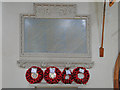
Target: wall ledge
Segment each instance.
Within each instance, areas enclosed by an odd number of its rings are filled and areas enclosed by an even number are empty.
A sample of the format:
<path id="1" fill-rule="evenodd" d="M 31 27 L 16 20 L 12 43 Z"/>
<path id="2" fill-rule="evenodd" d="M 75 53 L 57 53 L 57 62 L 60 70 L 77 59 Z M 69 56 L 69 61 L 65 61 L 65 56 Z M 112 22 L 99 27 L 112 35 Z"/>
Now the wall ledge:
<path id="1" fill-rule="evenodd" d="M 69 67 L 73 68 L 78 67 L 84 67 L 88 69 L 92 68 L 94 66 L 94 62 L 92 61 L 87 60 L 86 62 L 86 60 L 84 61 L 79 62 L 81 61 L 77 62 L 79 63 L 75 62 L 70 63 L 69 61 L 69 63 L 65 62 L 67 63 L 63 62 L 44 62 L 40 60 L 18 60 L 17 63 L 19 67 L 24 68 L 28 68 L 35 65 L 36 66 L 40 66 L 38 67 L 45 68 L 51 66 L 53 66 L 61 68 Z"/>
<path id="2" fill-rule="evenodd" d="M 44 83 L 36 84 L 29 84 L 30 87 L 37 88 L 80 88 L 78 87 L 83 88 L 88 84 L 82 85 L 84 84 L 77 84 L 73 82 L 72 84 L 64 84 L 60 82 L 61 83 L 55 84 L 48 84 Z"/>

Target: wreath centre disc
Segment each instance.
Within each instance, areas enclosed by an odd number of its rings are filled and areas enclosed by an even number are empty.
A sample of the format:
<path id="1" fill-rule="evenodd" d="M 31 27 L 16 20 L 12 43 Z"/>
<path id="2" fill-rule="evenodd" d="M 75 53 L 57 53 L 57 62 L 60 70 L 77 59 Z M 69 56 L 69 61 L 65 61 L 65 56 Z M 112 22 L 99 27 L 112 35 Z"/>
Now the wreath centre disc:
<path id="1" fill-rule="evenodd" d="M 69 79 L 69 76 L 68 73 L 65 77 L 65 79 Z"/>
<path id="2" fill-rule="evenodd" d="M 56 77 L 56 73 L 49 73 L 49 77 L 53 79 Z"/>
<path id="3" fill-rule="evenodd" d="M 79 73 L 78 76 L 78 78 L 83 79 L 84 77 L 85 76 L 81 73 Z"/>
<path id="4" fill-rule="evenodd" d="M 32 72 L 31 77 L 34 79 L 38 78 L 38 73 L 33 73 Z"/>

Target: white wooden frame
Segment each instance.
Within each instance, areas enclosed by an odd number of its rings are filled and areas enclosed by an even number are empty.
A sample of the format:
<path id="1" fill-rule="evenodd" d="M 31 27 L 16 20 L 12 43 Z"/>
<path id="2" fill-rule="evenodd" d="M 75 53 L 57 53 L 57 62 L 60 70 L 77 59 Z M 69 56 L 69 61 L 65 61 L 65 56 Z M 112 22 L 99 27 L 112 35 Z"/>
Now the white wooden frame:
<path id="1" fill-rule="evenodd" d="M 91 36 L 90 38 L 91 31 L 90 24 L 89 20 L 90 22 L 89 16 L 77 16 L 76 13 L 75 14 L 76 10 L 76 5 L 72 4 L 74 5 L 68 4 L 51 4 L 53 5 L 49 4 L 34 4 L 34 6 L 35 14 L 31 15 L 27 14 L 29 15 L 21 15 L 21 21 L 20 23 L 21 27 L 20 34 L 20 60 L 18 60 L 18 62 L 19 66 L 25 68 L 29 67 L 33 65 L 36 65 L 41 67 L 45 67 L 53 65 L 59 67 L 73 67 L 82 66 L 87 68 L 91 68 L 93 66 L 94 62 L 91 61 Z M 87 21 L 87 28 L 86 26 L 87 34 L 87 45 L 88 51 L 87 49 L 88 53 L 86 54 L 75 54 L 59 53 L 34 53 L 36 54 L 32 53 L 33 54 L 29 53 L 25 53 L 24 50 L 24 19 L 28 17 L 33 18 L 47 18 L 52 19 L 50 18 L 61 19 L 59 18 L 65 19 L 69 18 L 70 19 L 86 19 Z M 51 15 L 51 16 L 49 15 L 45 17 L 45 15 L 42 16 L 41 14 L 39 15 L 40 12 L 37 13 L 36 11 L 38 10 L 39 6 L 45 6 L 45 9 L 48 5 L 48 7 L 47 11 L 50 7 L 51 6 L 56 6 L 54 7 L 63 6 L 61 7 L 66 6 L 68 8 L 69 6 L 73 6 L 73 11 L 75 10 L 75 13 L 74 11 L 70 16 L 68 12 L 68 15 L 59 16 L 59 13 L 56 17 Z M 57 12 L 52 12 L 55 13 Z"/>

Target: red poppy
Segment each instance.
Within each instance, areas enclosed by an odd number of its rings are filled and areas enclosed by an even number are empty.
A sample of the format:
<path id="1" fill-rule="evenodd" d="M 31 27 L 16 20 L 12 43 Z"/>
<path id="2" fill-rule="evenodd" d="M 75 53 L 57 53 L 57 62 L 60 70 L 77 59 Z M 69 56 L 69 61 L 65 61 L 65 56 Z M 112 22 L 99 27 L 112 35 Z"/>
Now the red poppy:
<path id="1" fill-rule="evenodd" d="M 58 83 L 61 79 L 61 72 L 57 67 L 51 66 L 52 67 L 47 67 L 44 73 L 44 78 L 46 82 L 50 84 L 54 84 Z M 49 74 L 50 74 L 50 68 L 55 68 L 55 72 L 56 76 L 55 78 L 51 78 Z"/>
<path id="2" fill-rule="evenodd" d="M 26 80 L 31 84 L 40 83 L 42 81 L 43 77 L 43 73 L 42 69 L 36 66 L 33 66 L 27 70 L 26 73 Z M 33 68 L 37 68 L 37 71 L 38 75 L 36 79 L 32 78 L 31 73 L 32 75 L 31 70 Z"/>
<path id="3" fill-rule="evenodd" d="M 66 84 L 71 84 L 72 83 L 74 79 L 73 78 L 73 73 L 70 71 L 71 74 L 68 74 L 69 78 L 70 79 L 67 79 L 65 78 L 67 74 L 66 75 L 66 70 L 69 70 L 69 68 L 65 68 L 62 73 L 61 75 L 62 77 L 61 76 L 61 81 Z"/>
<path id="4" fill-rule="evenodd" d="M 89 71 L 82 67 L 78 67 L 73 70 L 73 75 L 74 81 L 78 84 L 86 84 L 88 81 L 90 77 Z M 78 78 L 78 74 L 82 72 L 79 71 L 79 69 L 85 70 L 84 71 L 84 73 L 82 73 L 84 76 L 84 78 L 82 79 Z"/>

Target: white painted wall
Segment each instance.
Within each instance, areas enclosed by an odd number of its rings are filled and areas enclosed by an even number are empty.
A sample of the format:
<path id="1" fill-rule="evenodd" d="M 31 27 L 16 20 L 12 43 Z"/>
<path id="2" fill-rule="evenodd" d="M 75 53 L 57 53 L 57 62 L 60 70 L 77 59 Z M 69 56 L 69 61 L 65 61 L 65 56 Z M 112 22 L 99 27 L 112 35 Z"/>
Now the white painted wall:
<path id="1" fill-rule="evenodd" d="M 1 12 L 0 17 L 0 89 L 2 89 L 2 2 L 0 0 L 0 14 Z"/>
<path id="2" fill-rule="evenodd" d="M 91 76 L 89 81 L 88 84 L 83 87 L 92 88 L 112 88 L 113 86 L 113 74 L 114 64 L 118 54 L 118 32 L 117 34 L 118 28 L 118 12 L 117 3 L 112 7 L 111 8 L 107 6 L 106 18 L 105 35 L 104 45 L 105 49 L 105 57 L 101 58 L 99 57 L 100 37 L 101 29 L 101 25 L 100 25 L 102 20 L 101 19 L 103 3 L 77 3 L 78 5 L 78 9 L 77 7 L 78 13 L 77 11 L 78 15 L 90 15 L 91 24 L 90 22 L 91 27 L 92 41 L 92 60 L 95 61 L 95 65 L 94 66 L 90 71 Z M 20 13 L 25 14 L 30 13 L 28 14 L 32 14 L 33 12 L 33 4 L 31 3 L 3 3 L 3 48 L 3 64 L 2 62 L 3 68 L 3 74 L 2 72 L 3 78 L 2 83 L 3 83 L 2 87 L 5 88 L 22 88 L 29 87 L 28 83 L 25 78 L 24 73 L 25 75 L 25 70 L 23 69 L 18 67 L 16 62 L 19 58 L 19 34 L 20 28 L 19 30 L 20 24 L 20 19 L 19 15 Z"/>

